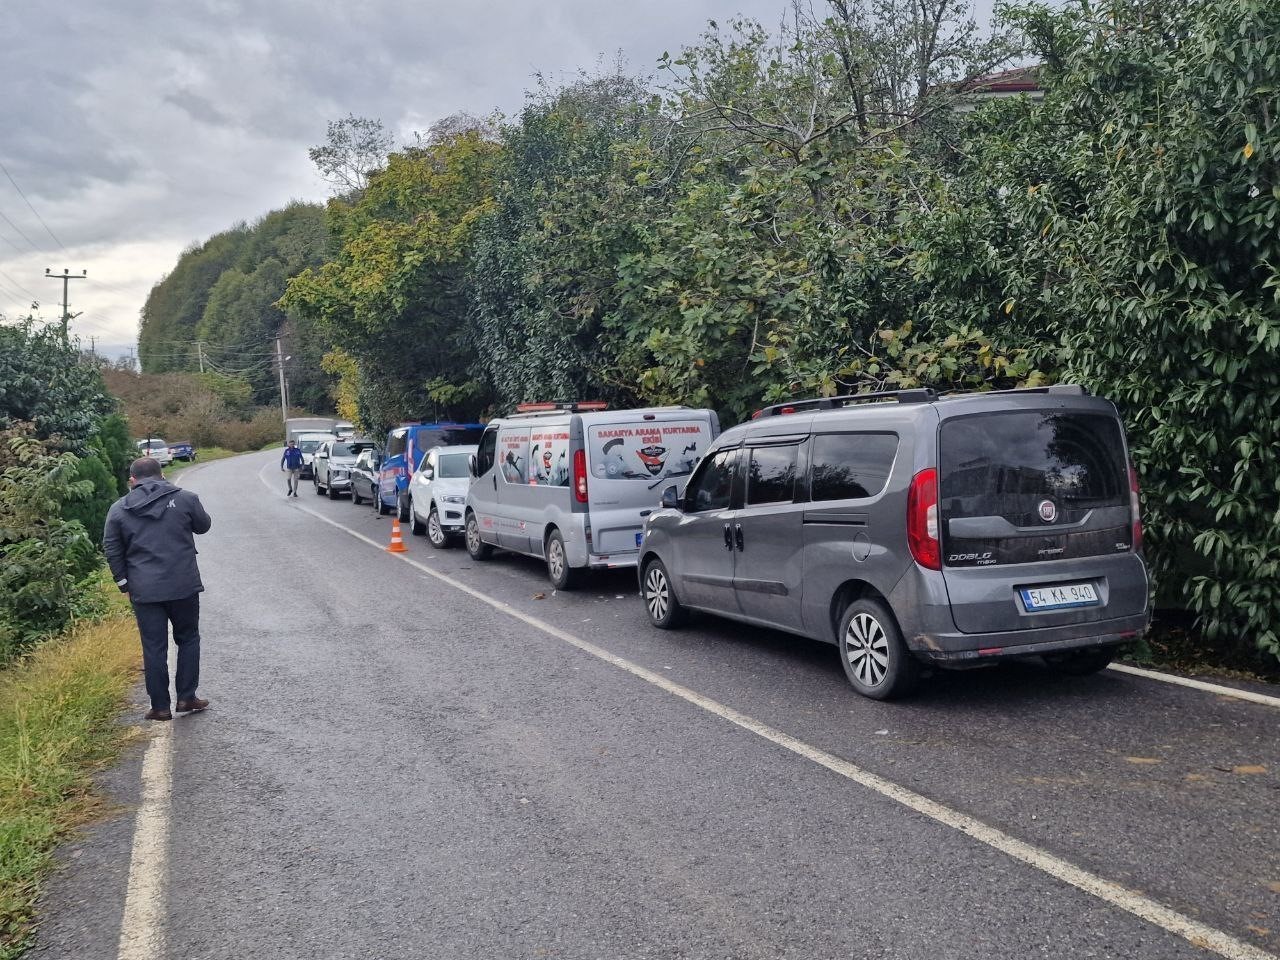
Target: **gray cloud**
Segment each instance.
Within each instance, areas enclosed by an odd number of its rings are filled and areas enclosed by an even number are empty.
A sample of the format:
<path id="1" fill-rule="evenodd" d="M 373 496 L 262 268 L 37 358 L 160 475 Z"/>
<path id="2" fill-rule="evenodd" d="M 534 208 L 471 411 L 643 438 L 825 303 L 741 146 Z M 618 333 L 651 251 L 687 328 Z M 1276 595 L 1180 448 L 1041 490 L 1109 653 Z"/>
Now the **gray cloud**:
<path id="1" fill-rule="evenodd" d="M 0 158 L 68 250 L 59 250 L 4 177 L 0 176 L 0 210 L 19 224 L 39 249 L 33 251 L 0 220 L 0 271 L 0 314 L 25 312 L 25 291 L 56 297 L 43 278 L 43 267 L 88 267 L 96 282 L 73 291 L 86 330 L 113 342 L 128 342 L 149 287 L 168 271 L 183 247 L 242 220 L 251 220 L 293 199 L 323 200 L 326 190 L 305 157 L 307 148 L 323 139 L 327 122 L 350 113 L 378 118 L 405 137 L 454 112 L 518 111 L 537 71 L 555 79 L 622 52 L 634 72 L 651 73 L 658 55 L 697 40 L 709 18 L 723 22 L 737 12 L 776 23 L 788 0 L 540 0 L 479 0 L 407 4 L 396 0 L 183 0 L 68 0 L 55 6 L 17 0 L 0 23 Z"/>

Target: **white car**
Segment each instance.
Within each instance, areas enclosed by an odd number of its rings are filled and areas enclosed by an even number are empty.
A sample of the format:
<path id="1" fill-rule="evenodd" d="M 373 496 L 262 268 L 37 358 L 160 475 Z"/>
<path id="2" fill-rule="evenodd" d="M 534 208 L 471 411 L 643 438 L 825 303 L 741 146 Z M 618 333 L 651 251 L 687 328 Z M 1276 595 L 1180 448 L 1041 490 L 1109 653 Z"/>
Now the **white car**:
<path id="1" fill-rule="evenodd" d="M 165 440 L 156 438 L 137 441 L 136 445 L 138 449 L 140 457 L 149 457 L 156 460 L 162 466 L 166 466 L 172 463 L 174 459 Z"/>
<path id="2" fill-rule="evenodd" d="M 464 516 L 466 497 L 470 481 L 469 462 L 477 446 L 435 446 L 425 453 L 409 484 L 411 531 L 418 535 L 426 534 L 433 547 L 440 548 L 448 547 L 451 540 L 464 532 Z"/>

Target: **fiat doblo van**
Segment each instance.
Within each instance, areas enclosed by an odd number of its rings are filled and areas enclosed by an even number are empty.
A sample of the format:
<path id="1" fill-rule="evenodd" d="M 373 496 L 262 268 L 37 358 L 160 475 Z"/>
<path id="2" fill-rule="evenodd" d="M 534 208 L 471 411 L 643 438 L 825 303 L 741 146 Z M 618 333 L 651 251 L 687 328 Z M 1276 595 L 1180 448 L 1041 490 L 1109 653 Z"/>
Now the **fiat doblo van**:
<path id="1" fill-rule="evenodd" d="M 687 609 L 706 611 L 834 643 L 851 685 L 866 696 L 884 700 L 910 691 L 924 664 L 955 667 L 1036 654 L 1069 673 L 1089 673 L 1106 667 L 1119 645 L 1137 636 L 1148 625 L 1148 575 L 1143 559 L 1137 483 L 1121 421 L 1113 404 L 1073 385 L 1037 389 L 950 395 L 910 390 L 778 404 L 719 436 L 683 490 L 668 487 L 646 523 L 639 563 L 641 594 L 652 624 L 664 628 L 678 624 Z"/>

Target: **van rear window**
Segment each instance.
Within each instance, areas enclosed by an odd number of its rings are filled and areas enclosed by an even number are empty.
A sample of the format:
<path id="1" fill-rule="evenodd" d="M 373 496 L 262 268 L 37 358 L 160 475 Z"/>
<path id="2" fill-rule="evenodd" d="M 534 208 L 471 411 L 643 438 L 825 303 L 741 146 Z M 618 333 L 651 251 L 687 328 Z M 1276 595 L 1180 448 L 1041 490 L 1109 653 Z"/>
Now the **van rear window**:
<path id="1" fill-rule="evenodd" d="M 1107 415 L 1068 412 L 1018 411 L 949 419 L 943 422 L 940 437 L 940 497 L 944 517 L 1002 517 L 1021 528 L 1041 524 L 1040 503 L 1051 500 L 1062 521 L 1075 520 L 1090 508 L 1128 503 L 1127 467 L 1119 419 Z"/>
<path id="2" fill-rule="evenodd" d="M 591 476 L 603 479 L 646 480 L 652 483 L 662 479 L 686 476 L 691 473 L 712 439 L 708 422 L 702 421 L 659 421 L 593 425 L 587 429 L 587 439 Z"/>

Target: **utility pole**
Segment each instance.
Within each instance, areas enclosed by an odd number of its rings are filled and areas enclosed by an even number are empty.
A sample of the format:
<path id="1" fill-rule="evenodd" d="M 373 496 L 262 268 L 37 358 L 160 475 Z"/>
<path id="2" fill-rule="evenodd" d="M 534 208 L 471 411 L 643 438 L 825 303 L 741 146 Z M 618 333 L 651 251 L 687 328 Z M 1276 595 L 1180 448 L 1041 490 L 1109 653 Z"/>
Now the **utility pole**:
<path id="1" fill-rule="evenodd" d="M 282 343 L 280 337 L 275 337 L 276 357 L 278 367 L 279 383 L 282 417 L 282 427 L 286 427 L 286 441 L 287 439 L 288 399 L 284 365 L 285 358 L 282 351 Z"/>
<path id="2" fill-rule="evenodd" d="M 91 355 L 96 356 L 96 336 L 90 336 L 90 345 L 91 343 L 90 351 Z"/>
<path id="3" fill-rule="evenodd" d="M 63 309 L 62 318 L 62 334 L 65 343 L 68 339 L 68 327 L 70 319 L 68 289 L 69 281 L 73 279 L 86 279 L 88 270 L 82 270 L 80 274 L 71 274 L 65 266 L 61 274 L 53 274 L 50 269 L 46 268 L 46 277 L 49 278 L 62 280 L 64 289 L 62 305 Z"/>
<path id="4" fill-rule="evenodd" d="M 203 340 L 197 340 L 196 343 L 198 355 L 199 372 L 203 374 L 205 372 L 204 368 L 203 345 Z"/>

